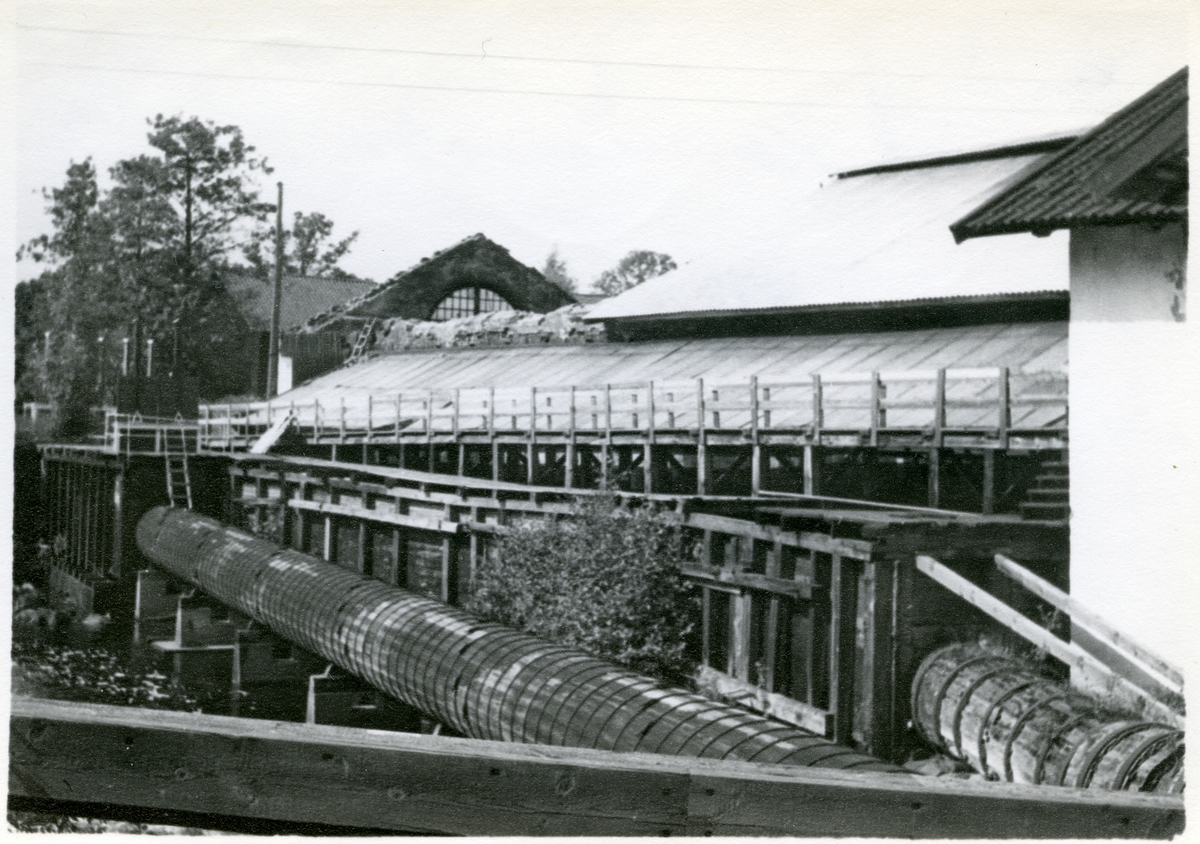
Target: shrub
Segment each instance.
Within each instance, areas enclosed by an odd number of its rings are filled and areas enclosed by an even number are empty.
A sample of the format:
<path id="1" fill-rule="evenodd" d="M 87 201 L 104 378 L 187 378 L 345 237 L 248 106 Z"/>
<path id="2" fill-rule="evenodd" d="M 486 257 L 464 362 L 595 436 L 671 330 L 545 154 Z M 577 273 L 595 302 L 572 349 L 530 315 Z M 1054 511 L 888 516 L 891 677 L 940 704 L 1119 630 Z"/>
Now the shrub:
<path id="1" fill-rule="evenodd" d="M 570 518 L 525 522 L 500 535 L 494 551 L 477 569 L 473 593 L 466 608 L 494 621 L 676 683 L 691 669 L 684 649 L 698 613 L 698 600 L 677 571 L 683 557 L 678 529 L 659 521 L 648 510 L 620 510 L 612 498 L 598 497 L 576 501 Z"/>

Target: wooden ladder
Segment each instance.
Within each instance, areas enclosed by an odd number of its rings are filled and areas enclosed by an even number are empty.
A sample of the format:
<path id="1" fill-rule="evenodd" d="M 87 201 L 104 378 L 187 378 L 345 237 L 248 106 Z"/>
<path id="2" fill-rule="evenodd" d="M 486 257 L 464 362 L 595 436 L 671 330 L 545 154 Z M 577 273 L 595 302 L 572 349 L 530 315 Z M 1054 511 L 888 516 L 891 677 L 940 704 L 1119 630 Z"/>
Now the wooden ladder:
<path id="1" fill-rule="evenodd" d="M 363 327 L 357 337 L 349 357 L 346 362 L 347 365 L 355 363 L 362 357 L 371 338 L 377 319 L 372 317 Z"/>
<path id="2" fill-rule="evenodd" d="M 187 454 L 187 442 L 185 429 L 181 426 L 177 428 L 167 428 L 164 432 L 164 458 L 168 496 L 172 507 L 192 509 L 192 492 Z"/>

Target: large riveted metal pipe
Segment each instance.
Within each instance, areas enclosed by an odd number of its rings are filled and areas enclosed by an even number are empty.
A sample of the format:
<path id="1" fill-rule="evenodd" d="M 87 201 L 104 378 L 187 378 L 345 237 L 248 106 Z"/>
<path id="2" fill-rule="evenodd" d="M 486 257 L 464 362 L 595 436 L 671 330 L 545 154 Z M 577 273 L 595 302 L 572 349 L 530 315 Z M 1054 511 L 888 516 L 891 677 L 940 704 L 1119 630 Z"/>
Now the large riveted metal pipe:
<path id="1" fill-rule="evenodd" d="M 898 772 L 902 769 L 836 744 L 811 733 L 705 699 L 612 664 L 478 618 L 462 610 L 411 593 L 270 542 L 186 510 L 156 507 L 143 516 L 137 527 L 137 545 L 149 559 L 283 637 L 331 661 L 401 701 L 468 736 L 486 739 L 823 767 Z"/>
<path id="2" fill-rule="evenodd" d="M 913 721 L 925 739 L 992 778 L 1028 784 L 1048 784 L 1084 788 L 1178 793 L 1183 787 L 1183 733 L 1174 727 L 1103 711 L 1093 699 L 1046 678 L 1015 659 L 974 644 L 954 644 L 933 652 L 920 664 L 912 689 Z"/>

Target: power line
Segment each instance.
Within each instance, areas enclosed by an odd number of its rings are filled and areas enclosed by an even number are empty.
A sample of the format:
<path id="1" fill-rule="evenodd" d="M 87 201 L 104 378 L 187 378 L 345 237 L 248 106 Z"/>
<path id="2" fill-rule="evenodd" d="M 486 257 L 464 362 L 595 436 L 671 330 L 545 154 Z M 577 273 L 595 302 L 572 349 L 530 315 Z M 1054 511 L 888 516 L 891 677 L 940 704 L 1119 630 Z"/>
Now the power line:
<path id="1" fill-rule="evenodd" d="M 1095 116 L 1099 110 L 1059 108 L 948 107 L 888 103 L 880 104 L 835 103 L 803 100 L 768 100 L 640 95 L 476 87 L 424 85 L 404 83 L 349 81 L 229 74 L 136 68 L 109 67 L 49 62 L 26 62 L 26 66 L 59 68 L 75 70 L 161 76 L 176 76 L 239 81 L 254 81 L 411 90 L 594 99 L 707 104 L 774 106 L 876 111 L 885 110 L 940 112 L 962 112 L 1087 114 Z"/>
<path id="2" fill-rule="evenodd" d="M 1006 82 L 1081 83 L 1144 87 L 1148 83 L 1119 80 L 1065 79 L 1038 77 L 1002 77 L 970 74 L 858 71 L 853 70 L 675 63 L 571 58 L 490 53 L 481 50 L 480 54 L 461 52 L 351 46 L 305 42 L 292 42 L 151 33 L 138 33 L 110 30 L 41 26 L 16 23 L 16 27 L 27 30 L 141 39 L 163 39 L 196 42 L 234 44 L 287 49 L 313 49 L 344 52 L 375 53 L 449 58 L 488 59 L 508 61 L 665 69 L 709 70 L 741 72 L 893 78 L 932 78 L 963 79 Z"/>

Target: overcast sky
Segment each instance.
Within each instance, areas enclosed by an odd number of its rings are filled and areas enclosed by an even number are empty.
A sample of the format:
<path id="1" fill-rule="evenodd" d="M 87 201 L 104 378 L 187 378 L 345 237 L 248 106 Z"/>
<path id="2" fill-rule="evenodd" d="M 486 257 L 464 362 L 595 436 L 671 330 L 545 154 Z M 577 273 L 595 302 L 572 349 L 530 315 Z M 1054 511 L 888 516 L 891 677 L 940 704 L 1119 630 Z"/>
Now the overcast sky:
<path id="1" fill-rule="evenodd" d="M 166 3 L 139 2 L 40 2 L 7 7 L 15 36 L 16 213 L 18 242 L 47 229 L 41 187 L 60 184 L 70 161 L 92 156 L 102 174 L 118 159 L 144 152 L 147 116 L 182 114 L 238 126 L 275 168 L 263 191 L 271 199 L 275 179 L 286 182 L 285 211 L 321 211 L 336 221 L 335 233 L 362 232 L 344 268 L 379 281 L 468 235 L 481 231 L 538 268 L 555 247 L 585 285 L 632 248 L 666 251 L 680 261 L 732 258 L 759 250 L 785 251 L 796 202 L 829 172 L 936 152 L 961 150 L 1092 125 L 1186 63 L 1186 2 L 844 2 L 490 2 Z M 29 264 L 17 267 L 19 278 L 38 272 Z"/>

